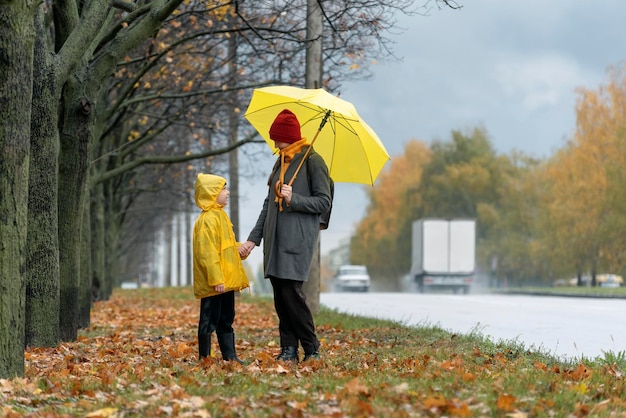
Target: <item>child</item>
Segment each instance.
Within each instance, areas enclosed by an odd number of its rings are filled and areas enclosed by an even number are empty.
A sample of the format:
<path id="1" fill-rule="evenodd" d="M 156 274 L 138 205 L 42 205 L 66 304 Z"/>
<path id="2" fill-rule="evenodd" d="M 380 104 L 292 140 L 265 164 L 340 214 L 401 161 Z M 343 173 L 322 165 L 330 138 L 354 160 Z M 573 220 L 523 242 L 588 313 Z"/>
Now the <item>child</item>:
<path id="1" fill-rule="evenodd" d="M 235 316 L 235 299 L 234 292 L 249 287 L 249 283 L 241 261 L 241 257 L 230 220 L 224 209 L 228 201 L 229 191 L 226 187 L 226 180 L 222 177 L 209 174 L 198 174 L 195 185 L 195 203 L 202 211 L 195 223 L 193 235 L 193 273 L 195 298 L 201 299 L 199 324 L 198 329 L 199 359 L 210 356 L 211 342 L 211 334 L 215 330 L 222 356 L 225 361 L 234 360 L 243 364 L 242 360 L 237 357 L 235 349 L 235 339 L 232 326 Z"/>

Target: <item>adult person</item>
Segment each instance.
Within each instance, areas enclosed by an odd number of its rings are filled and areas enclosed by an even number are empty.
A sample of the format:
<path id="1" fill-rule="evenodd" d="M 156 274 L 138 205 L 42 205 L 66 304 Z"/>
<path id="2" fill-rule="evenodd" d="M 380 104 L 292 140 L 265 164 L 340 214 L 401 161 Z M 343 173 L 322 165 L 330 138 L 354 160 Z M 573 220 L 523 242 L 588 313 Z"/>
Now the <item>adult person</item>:
<path id="1" fill-rule="evenodd" d="M 311 358 L 318 359 L 320 343 L 316 335 L 314 321 L 302 288 L 303 284 L 308 278 L 315 249 L 318 244 L 320 225 L 320 214 L 329 209 L 331 204 L 330 179 L 328 169 L 323 159 L 301 135 L 300 124 L 295 114 L 286 109 L 279 113 L 271 125 L 269 134 L 280 154 L 268 180 L 268 193 L 257 221 L 242 248 L 246 257 L 263 239 L 264 263 L 264 276 L 270 280 L 273 288 L 275 310 L 279 320 L 279 331 L 281 351 L 276 360 L 299 362 L 298 346 L 302 346 L 305 361 Z"/>

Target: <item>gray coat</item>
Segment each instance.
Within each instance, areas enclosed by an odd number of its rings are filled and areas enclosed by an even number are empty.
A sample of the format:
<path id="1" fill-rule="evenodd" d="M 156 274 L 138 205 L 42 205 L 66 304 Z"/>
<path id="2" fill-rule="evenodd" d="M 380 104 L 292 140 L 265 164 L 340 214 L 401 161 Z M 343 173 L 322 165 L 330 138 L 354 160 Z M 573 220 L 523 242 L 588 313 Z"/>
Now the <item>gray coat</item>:
<path id="1" fill-rule="evenodd" d="M 318 244 L 320 225 L 320 215 L 331 206 L 330 180 L 327 166 L 321 156 L 312 150 L 299 172 L 293 185 L 291 202 L 289 206 L 283 200 L 283 211 L 279 212 L 274 186 L 279 178 L 279 169 L 274 169 L 269 178 L 269 190 L 256 224 L 247 239 L 258 246 L 263 239 L 264 263 L 264 277 L 307 281 L 314 252 Z M 305 146 L 300 153 L 296 154 L 290 163 L 285 175 L 285 182 L 289 183 L 307 148 Z"/>

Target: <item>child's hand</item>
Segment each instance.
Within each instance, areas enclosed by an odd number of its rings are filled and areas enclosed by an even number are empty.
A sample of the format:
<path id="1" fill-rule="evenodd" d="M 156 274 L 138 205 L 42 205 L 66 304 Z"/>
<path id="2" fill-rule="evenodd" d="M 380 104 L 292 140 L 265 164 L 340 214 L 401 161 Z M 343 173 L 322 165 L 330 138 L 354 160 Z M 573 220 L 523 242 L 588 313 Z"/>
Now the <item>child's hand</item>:
<path id="1" fill-rule="evenodd" d="M 255 244 L 251 241 L 247 241 L 238 247 L 238 251 L 240 255 L 241 258 L 245 260 L 251 252 L 253 248 L 254 250 Z"/>
<path id="2" fill-rule="evenodd" d="M 216 286 L 215 285 L 214 290 L 218 293 L 223 293 L 225 290 L 225 286 L 224 284 L 220 284 Z"/>

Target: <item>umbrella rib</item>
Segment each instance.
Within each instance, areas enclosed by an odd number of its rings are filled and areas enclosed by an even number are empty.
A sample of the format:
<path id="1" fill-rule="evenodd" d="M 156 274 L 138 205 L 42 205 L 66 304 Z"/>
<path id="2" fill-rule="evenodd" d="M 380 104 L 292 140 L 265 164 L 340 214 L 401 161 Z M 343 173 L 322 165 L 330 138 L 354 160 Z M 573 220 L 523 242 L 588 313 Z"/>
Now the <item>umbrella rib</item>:
<path id="1" fill-rule="evenodd" d="M 335 142 L 337 140 L 336 135 L 336 130 L 335 126 L 336 122 L 336 118 L 331 118 L 328 122 L 328 124 L 333 132 L 333 137 L 335 138 Z M 334 142 L 331 151 L 330 162 L 330 167 L 328 167 L 329 173 L 329 175 L 332 170 L 332 168 L 334 163 L 335 149 L 336 148 Z"/>

